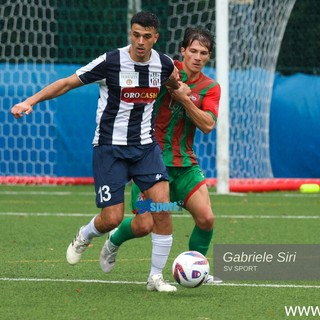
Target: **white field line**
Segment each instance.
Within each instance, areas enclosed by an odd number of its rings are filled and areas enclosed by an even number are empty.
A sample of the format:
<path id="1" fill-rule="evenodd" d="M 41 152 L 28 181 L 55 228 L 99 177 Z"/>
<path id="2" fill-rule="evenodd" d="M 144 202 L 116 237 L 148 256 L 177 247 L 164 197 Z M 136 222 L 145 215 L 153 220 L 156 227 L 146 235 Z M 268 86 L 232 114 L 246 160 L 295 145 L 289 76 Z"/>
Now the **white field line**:
<path id="1" fill-rule="evenodd" d="M 116 284 L 146 284 L 146 280 L 145 282 L 127 281 L 98 280 L 90 279 L 91 280 L 81 279 L 60 279 L 40 278 L 0 278 L 0 281 L 7 281 L 11 282 L 16 281 L 37 282 L 62 282 L 83 283 L 95 283 Z"/>
<path id="2" fill-rule="evenodd" d="M 0 191 L 0 195 L 9 195 L 13 196 L 28 195 L 39 195 L 58 196 L 68 196 L 72 195 L 87 196 L 91 196 L 95 197 L 95 195 L 94 191 L 90 192 L 81 192 L 61 191 L 42 191 L 38 190 L 40 191 Z M 125 192 L 126 195 L 130 195 L 132 193 L 128 192 Z"/>
<path id="3" fill-rule="evenodd" d="M 31 195 L 66 196 L 75 195 L 84 196 L 93 196 L 94 198 L 95 194 L 94 191 L 90 192 L 84 192 L 62 191 L 42 191 L 38 190 L 40 191 L 0 191 L 0 195 L 9 195 L 14 196 L 19 195 Z M 287 197 L 319 197 L 319 193 L 311 194 L 297 193 L 287 192 L 289 193 L 282 192 L 280 196 Z M 280 195 L 277 193 L 255 193 L 255 196 L 273 197 L 277 197 Z M 225 196 L 245 196 L 249 193 L 243 193 L 231 192 L 228 194 L 222 195 Z M 221 196 L 215 192 L 214 192 L 210 191 L 208 195 Z M 132 192 L 126 191 L 125 194 L 126 195 L 130 196 Z"/>
<path id="4" fill-rule="evenodd" d="M 88 279 L 61 279 L 39 278 L 0 278 L 0 281 L 15 282 L 13 281 L 19 282 L 17 281 L 26 282 L 54 282 L 77 283 L 89 283 L 110 284 L 124 284 L 145 285 L 147 282 L 130 281 L 110 280 Z M 314 289 L 320 289 L 320 285 L 310 285 L 278 284 L 262 284 L 240 283 L 241 284 L 235 283 L 223 283 L 214 285 L 215 287 L 220 286 L 244 287 L 252 287 L 275 288 L 293 288 Z M 177 283 L 170 283 L 176 285 L 176 284 Z"/>
<path id="5" fill-rule="evenodd" d="M 300 216 L 284 215 L 215 215 L 215 218 L 220 219 L 278 219 L 320 219 L 320 215 L 318 216 L 298 215 Z M 44 212 L 40 213 L 16 212 L 0 212 L 0 216 L 27 216 L 50 217 L 92 217 L 95 213 L 90 214 L 82 213 L 48 213 Z M 177 218 L 191 218 L 191 214 L 172 214 L 172 217 Z M 125 214 L 126 217 L 132 217 L 132 214 Z"/>
<path id="6" fill-rule="evenodd" d="M 300 216 L 284 215 L 215 215 L 215 218 L 236 219 L 320 219 L 320 215 L 318 216 L 298 215 Z"/>
<path id="7" fill-rule="evenodd" d="M 72 195 L 87 196 L 95 196 L 95 193 L 93 192 L 81 192 L 57 191 L 42 191 L 38 190 L 40 191 L 0 191 L 0 195 L 20 196 L 23 195 L 39 195 L 58 196 L 68 196 Z"/>

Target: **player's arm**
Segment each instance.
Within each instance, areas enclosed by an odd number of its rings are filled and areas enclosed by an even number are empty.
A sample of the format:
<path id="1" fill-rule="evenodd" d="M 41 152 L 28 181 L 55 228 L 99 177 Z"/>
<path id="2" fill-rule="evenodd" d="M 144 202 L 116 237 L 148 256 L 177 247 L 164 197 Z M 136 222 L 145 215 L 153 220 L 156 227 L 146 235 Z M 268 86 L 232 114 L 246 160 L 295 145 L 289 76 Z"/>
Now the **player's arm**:
<path id="1" fill-rule="evenodd" d="M 214 129 L 216 122 L 212 115 L 213 114 L 210 109 L 208 113 L 206 109 L 200 109 L 194 104 L 190 98 L 190 90 L 189 86 L 184 83 L 183 82 L 178 90 L 169 90 L 173 99 L 181 103 L 183 106 L 186 112 L 195 125 L 204 133 L 206 134 L 210 132 Z M 210 101 L 204 101 L 206 98 L 206 96 L 203 100 L 206 104 Z"/>
<path id="2" fill-rule="evenodd" d="M 178 89 L 180 86 L 180 75 L 179 71 L 175 66 L 174 69 L 172 73 L 169 78 L 165 84 L 168 88 L 174 89 Z"/>
<path id="3" fill-rule="evenodd" d="M 196 126 L 198 128 L 204 133 L 207 134 L 211 132 L 214 128 L 216 123 L 211 114 L 207 112 L 202 110 L 195 106 L 190 98 L 183 103 L 182 103 L 186 112 L 190 118 Z"/>
<path id="4" fill-rule="evenodd" d="M 43 101 L 52 99 L 56 97 L 60 96 L 73 89 L 83 85 L 76 74 L 74 74 L 68 77 L 60 79 L 50 84 L 32 96 L 28 98 L 24 101 L 15 105 L 11 109 L 11 114 L 16 118 L 22 117 L 24 113 L 28 115 L 33 111 L 33 106 L 38 103 Z"/>

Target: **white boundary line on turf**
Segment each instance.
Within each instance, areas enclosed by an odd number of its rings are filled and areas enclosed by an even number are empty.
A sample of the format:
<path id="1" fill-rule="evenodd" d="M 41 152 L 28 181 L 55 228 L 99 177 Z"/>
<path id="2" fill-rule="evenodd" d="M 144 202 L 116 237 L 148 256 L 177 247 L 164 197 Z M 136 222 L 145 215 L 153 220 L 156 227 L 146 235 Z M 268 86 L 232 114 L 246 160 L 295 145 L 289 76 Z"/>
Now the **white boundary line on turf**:
<path id="1" fill-rule="evenodd" d="M 68 196 L 72 195 L 87 196 L 91 196 L 95 197 L 94 191 L 90 192 L 82 191 L 79 192 L 69 191 L 21 191 L 23 190 L 17 191 L 8 191 L 4 190 L 0 191 L 0 195 L 10 195 L 14 196 L 27 195 L 37 195 L 60 196 Z M 281 194 L 281 196 L 286 197 L 319 197 L 318 193 L 311 194 L 309 193 L 293 193 L 289 190 L 287 194 L 284 190 Z M 232 192 L 227 194 L 221 195 L 216 192 L 209 191 L 209 195 L 214 196 L 240 196 L 240 197 L 248 195 L 248 193 Z M 280 195 L 277 193 L 260 193 L 258 192 L 253 194 L 256 196 L 277 197 Z M 125 195 L 131 195 L 131 191 L 125 191 Z"/>
<path id="2" fill-rule="evenodd" d="M 320 285 L 302 285 L 286 284 L 280 285 L 282 284 L 255 284 L 239 283 L 241 284 L 235 283 L 221 283 L 223 284 L 218 284 L 214 286 L 227 286 L 246 287 L 261 287 L 280 288 L 309 288 L 320 289 Z"/>
<path id="3" fill-rule="evenodd" d="M 40 191 L 0 191 L 0 195 L 13 195 L 11 196 L 19 195 L 17 196 L 24 195 L 39 195 L 58 196 L 68 196 L 72 195 L 87 196 L 91 196 L 95 197 L 95 192 L 87 192 L 83 191 L 79 192 L 69 191 L 42 191 L 38 190 Z M 131 193 L 129 192 L 125 192 L 125 195 L 131 195 Z"/>
<path id="4" fill-rule="evenodd" d="M 128 281 L 106 280 L 84 279 L 61 279 L 39 278 L 40 279 L 34 278 L 0 278 L 0 281 L 6 281 L 11 282 L 16 281 L 16 282 L 20 281 L 31 282 L 58 282 L 81 283 L 92 283 L 113 284 L 126 284 L 145 285 L 147 282 Z M 239 283 L 241 284 L 233 283 L 224 283 L 220 284 L 213 285 L 215 286 L 221 286 L 244 287 L 256 287 L 279 288 L 291 288 L 316 289 L 320 289 L 320 285 L 301 285 L 287 284 L 289 285 L 283 284 L 284 285 L 278 284 L 253 284 Z M 171 283 L 174 284 L 176 283 Z"/>
<path id="5" fill-rule="evenodd" d="M 144 282 L 129 281 L 103 280 L 96 280 L 92 279 L 88 280 L 84 279 L 58 279 L 42 278 L 36 279 L 38 278 L 0 278 L 0 281 L 10 281 L 8 282 L 15 281 L 38 282 L 62 282 L 83 283 L 95 283 L 116 284 L 138 284 L 136 285 L 146 284 L 146 281 Z"/>
<path id="6" fill-rule="evenodd" d="M 220 219 L 277 219 L 320 219 L 320 215 L 318 216 L 298 215 L 300 216 L 284 215 L 215 215 L 215 218 Z M 30 216 L 49 217 L 47 216 L 54 217 L 91 217 L 95 214 L 75 213 L 58 213 L 60 212 L 54 213 L 38 213 L 16 212 L 0 212 L 0 216 Z M 172 214 L 172 217 L 179 218 L 191 218 L 191 214 Z M 132 217 L 132 214 L 125 214 L 126 217 Z"/>
<path id="7" fill-rule="evenodd" d="M 19 195 L 17 196 L 24 195 L 39 195 L 58 196 L 64 196 L 77 195 L 82 196 L 86 195 L 89 196 L 89 195 L 94 197 L 96 193 L 92 192 L 82 192 L 62 191 L 42 191 L 38 190 L 40 191 L 0 191 L 0 195 L 13 195 L 11 196 Z"/>
<path id="8" fill-rule="evenodd" d="M 216 218 L 220 218 L 243 219 L 320 219 L 320 215 L 318 216 L 314 216 L 302 215 L 298 216 L 286 215 L 215 215 Z"/>

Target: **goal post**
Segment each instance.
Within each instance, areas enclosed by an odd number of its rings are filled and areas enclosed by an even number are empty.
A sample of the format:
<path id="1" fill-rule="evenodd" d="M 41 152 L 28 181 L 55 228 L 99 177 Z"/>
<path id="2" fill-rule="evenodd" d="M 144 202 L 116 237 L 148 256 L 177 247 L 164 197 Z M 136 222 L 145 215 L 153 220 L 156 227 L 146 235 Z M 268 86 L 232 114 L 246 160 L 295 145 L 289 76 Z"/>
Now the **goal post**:
<path id="1" fill-rule="evenodd" d="M 228 5 L 228 1 L 222 0 L 216 0 L 216 68 L 217 80 L 221 87 L 221 94 L 217 127 L 217 145 L 216 149 L 217 159 L 216 163 L 217 171 L 217 194 L 228 194 L 230 189 L 229 186 L 229 24 Z"/>

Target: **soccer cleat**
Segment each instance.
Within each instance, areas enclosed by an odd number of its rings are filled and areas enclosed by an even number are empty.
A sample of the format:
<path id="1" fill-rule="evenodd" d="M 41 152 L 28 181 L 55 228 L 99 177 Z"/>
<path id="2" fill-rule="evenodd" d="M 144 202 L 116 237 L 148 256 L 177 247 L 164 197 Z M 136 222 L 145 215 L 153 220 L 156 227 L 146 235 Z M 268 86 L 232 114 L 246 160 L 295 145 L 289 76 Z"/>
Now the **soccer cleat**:
<path id="1" fill-rule="evenodd" d="M 81 231 L 83 227 L 81 227 L 78 233 L 72 241 L 68 247 L 66 254 L 66 258 L 69 264 L 73 265 L 77 264 L 80 260 L 83 253 L 86 249 L 90 243 L 90 240 L 88 240 L 84 239 L 81 233 Z"/>
<path id="2" fill-rule="evenodd" d="M 173 292 L 177 291 L 177 288 L 175 286 L 171 285 L 163 279 L 163 278 L 162 274 L 154 274 L 154 275 L 148 278 L 147 285 L 147 290 L 150 291 L 169 292 Z"/>
<path id="3" fill-rule="evenodd" d="M 223 280 L 216 276 L 210 275 L 209 274 L 206 280 L 205 280 L 203 284 L 209 284 L 213 285 L 215 284 L 219 284 L 223 283 Z"/>
<path id="4" fill-rule="evenodd" d="M 118 252 L 119 246 L 115 246 L 110 240 L 110 239 L 111 238 L 107 239 L 100 253 L 100 259 L 99 257 L 100 265 L 101 269 L 105 272 L 107 273 L 111 272 L 115 265 L 116 260 L 115 259 Z"/>

